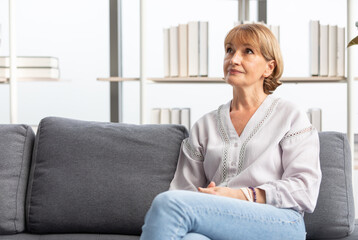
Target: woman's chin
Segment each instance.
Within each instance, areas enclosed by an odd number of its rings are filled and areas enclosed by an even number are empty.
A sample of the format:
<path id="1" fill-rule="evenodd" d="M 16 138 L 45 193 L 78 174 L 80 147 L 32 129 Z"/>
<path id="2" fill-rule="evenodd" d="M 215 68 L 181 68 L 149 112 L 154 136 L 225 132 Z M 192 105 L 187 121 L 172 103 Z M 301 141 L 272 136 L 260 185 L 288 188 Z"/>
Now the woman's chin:
<path id="1" fill-rule="evenodd" d="M 241 84 L 239 83 L 243 81 L 238 80 L 240 79 L 235 78 L 232 76 L 228 76 L 224 78 L 224 81 L 229 84 L 233 86 L 237 86 Z"/>

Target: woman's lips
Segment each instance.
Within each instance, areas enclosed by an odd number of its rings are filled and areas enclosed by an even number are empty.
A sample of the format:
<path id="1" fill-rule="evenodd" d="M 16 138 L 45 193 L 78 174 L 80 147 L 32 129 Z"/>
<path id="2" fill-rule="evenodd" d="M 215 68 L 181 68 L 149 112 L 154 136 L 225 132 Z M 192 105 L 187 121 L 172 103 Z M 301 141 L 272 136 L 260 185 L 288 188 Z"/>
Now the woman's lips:
<path id="1" fill-rule="evenodd" d="M 236 74 L 243 73 L 241 71 L 233 69 L 229 70 L 229 73 L 232 74 Z"/>

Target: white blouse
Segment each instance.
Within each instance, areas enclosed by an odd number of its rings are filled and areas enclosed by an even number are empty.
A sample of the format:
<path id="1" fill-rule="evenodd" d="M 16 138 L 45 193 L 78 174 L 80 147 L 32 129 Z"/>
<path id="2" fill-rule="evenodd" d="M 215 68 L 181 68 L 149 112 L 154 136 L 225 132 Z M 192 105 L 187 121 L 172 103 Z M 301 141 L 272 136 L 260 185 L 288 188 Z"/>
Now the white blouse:
<path id="1" fill-rule="evenodd" d="M 181 148 L 176 172 L 170 186 L 170 190 L 177 189 L 197 191 L 197 187 L 205 187 L 213 180 L 217 186 L 226 186 L 231 188 L 254 187 L 265 190 L 266 196 L 266 203 L 281 208 L 291 208 L 301 212 L 313 212 L 318 196 L 321 179 L 321 174 L 319 158 L 319 140 L 317 131 L 310 123 L 305 112 L 292 103 L 269 94 L 249 121 L 242 132 L 241 136 L 238 135 L 231 121 L 230 114 L 230 102 L 221 106 L 216 110 L 205 115 L 195 123 L 190 132 L 189 138 L 184 139 Z"/>

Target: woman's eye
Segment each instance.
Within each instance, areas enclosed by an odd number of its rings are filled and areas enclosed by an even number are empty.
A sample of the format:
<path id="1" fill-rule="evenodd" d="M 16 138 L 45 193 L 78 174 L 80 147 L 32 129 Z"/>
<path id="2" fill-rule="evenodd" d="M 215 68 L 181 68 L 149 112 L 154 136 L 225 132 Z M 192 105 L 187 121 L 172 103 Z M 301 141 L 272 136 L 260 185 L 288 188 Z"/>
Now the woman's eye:
<path id="1" fill-rule="evenodd" d="M 230 47 L 227 47 L 226 52 L 227 53 L 232 53 L 233 51 L 234 50 Z"/>
<path id="2" fill-rule="evenodd" d="M 253 54 L 254 53 L 250 48 L 246 48 L 245 51 L 247 54 Z"/>

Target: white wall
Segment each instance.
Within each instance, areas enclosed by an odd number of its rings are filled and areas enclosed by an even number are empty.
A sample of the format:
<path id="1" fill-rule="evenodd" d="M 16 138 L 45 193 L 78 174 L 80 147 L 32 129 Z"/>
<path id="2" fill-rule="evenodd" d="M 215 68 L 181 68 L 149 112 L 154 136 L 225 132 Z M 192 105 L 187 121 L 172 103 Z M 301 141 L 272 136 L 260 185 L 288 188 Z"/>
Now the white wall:
<path id="1" fill-rule="evenodd" d="M 107 77 L 109 72 L 109 24 L 108 1 L 94 0 L 89 1 L 81 0 L 17 0 L 17 55 L 32 55 L 55 56 L 60 58 L 61 82 L 43 82 L 19 83 L 19 123 L 37 124 L 43 117 L 53 115 L 88 120 L 109 121 L 109 84 L 96 81 L 96 77 Z M 147 47 L 148 76 L 159 77 L 163 76 L 162 28 L 194 20 L 209 20 L 209 75 L 213 77 L 222 77 L 223 39 L 237 17 L 237 1 L 203 0 L 147 0 Z M 281 46 L 285 62 L 285 76 L 309 76 L 309 45 L 308 22 L 312 19 L 317 19 L 326 24 L 346 25 L 346 1 L 336 0 L 302 0 L 298 1 L 268 0 L 268 23 L 281 25 Z M 209 84 L 205 85 L 193 84 L 148 84 L 146 101 L 148 109 L 147 116 L 151 107 L 192 107 L 192 122 L 231 98 L 231 88 L 223 84 Z M 277 89 L 276 94 L 300 104 L 302 108 L 319 107 L 323 109 L 323 130 L 346 131 L 346 84 L 333 83 L 331 84 L 285 84 Z M 139 0 L 123 0 L 123 73 L 125 77 L 137 77 L 139 73 Z M 139 84 L 126 82 L 124 86 L 124 122 L 139 123 Z M 7 0 L 0 0 L 0 22 L 2 26 L 2 43 L 0 47 L 0 55 L 8 55 L 8 23 Z M 0 123 L 9 123 L 9 89 L 7 85 L 0 85 Z M 256 1 L 251 1 L 251 19 L 256 20 Z M 357 108 L 355 114 L 358 120 Z"/>

